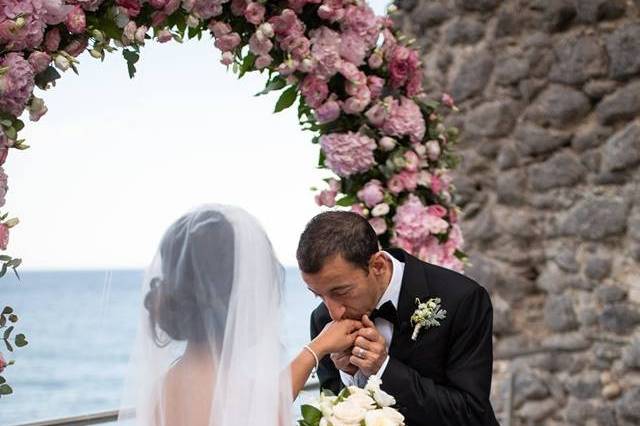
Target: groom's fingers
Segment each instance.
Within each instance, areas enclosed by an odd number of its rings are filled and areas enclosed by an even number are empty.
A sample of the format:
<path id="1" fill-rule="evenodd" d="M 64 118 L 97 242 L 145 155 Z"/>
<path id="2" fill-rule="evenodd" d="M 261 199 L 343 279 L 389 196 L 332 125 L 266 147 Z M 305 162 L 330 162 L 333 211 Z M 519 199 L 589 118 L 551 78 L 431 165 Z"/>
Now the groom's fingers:
<path id="1" fill-rule="evenodd" d="M 373 343 L 366 339 L 360 336 L 358 336 L 355 341 L 355 344 L 353 350 L 352 348 L 352 352 L 355 356 L 361 347 L 363 349 L 366 350 L 371 350 Z"/>
<path id="2" fill-rule="evenodd" d="M 363 315 L 362 319 L 362 323 L 365 327 L 370 328 L 375 328 L 375 324 L 369 319 L 368 315 Z"/>
<path id="3" fill-rule="evenodd" d="M 372 342 L 379 342 L 384 341 L 384 339 L 381 335 L 376 328 L 366 327 L 368 328 L 363 328 L 358 331 L 358 334 L 368 340 Z"/>

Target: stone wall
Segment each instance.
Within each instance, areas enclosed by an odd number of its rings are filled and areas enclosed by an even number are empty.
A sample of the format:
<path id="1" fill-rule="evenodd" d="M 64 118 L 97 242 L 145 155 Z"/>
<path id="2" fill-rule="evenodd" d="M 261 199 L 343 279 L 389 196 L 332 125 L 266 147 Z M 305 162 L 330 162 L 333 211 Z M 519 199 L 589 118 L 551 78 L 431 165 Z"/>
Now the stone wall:
<path id="1" fill-rule="evenodd" d="M 447 119 L 462 130 L 460 149 L 464 160 L 455 180 L 462 209 L 464 229 L 472 264 L 468 272 L 491 291 L 494 305 L 495 369 L 492 402 L 504 424 L 640 425 L 640 1 L 612 0 L 396 0 L 399 12 L 394 19 L 424 52 L 426 86 L 434 97 L 445 91 L 452 94 L 462 112 Z"/>

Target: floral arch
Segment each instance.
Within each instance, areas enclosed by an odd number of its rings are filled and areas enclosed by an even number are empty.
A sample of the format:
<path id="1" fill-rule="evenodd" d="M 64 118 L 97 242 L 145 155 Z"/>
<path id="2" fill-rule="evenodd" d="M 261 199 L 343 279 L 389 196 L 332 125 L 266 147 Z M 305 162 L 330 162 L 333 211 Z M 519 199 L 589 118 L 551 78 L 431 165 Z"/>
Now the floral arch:
<path id="1" fill-rule="evenodd" d="M 391 17 L 378 17 L 364 0 L 0 0 L 0 208 L 4 207 L 8 179 L 1 166 L 9 158 L 30 147 L 18 136 L 25 124 L 20 118 L 26 110 L 31 121 L 38 121 L 48 110 L 36 91 L 51 89 L 66 70 L 78 71 L 78 56 L 87 49 L 96 60 L 119 50 L 126 61 L 130 77 L 134 76 L 142 45 L 153 39 L 161 43 L 212 36 L 215 46 L 222 51 L 222 63 L 233 68 L 240 78 L 248 72 L 259 72 L 267 78 L 263 93 L 282 91 L 274 109 L 277 113 L 298 103 L 298 118 L 303 129 L 312 132 L 312 142 L 320 146 L 318 167 L 331 169 L 335 174 L 315 196 L 319 206 L 350 208 L 368 219 L 378 235 L 382 246 L 397 245 L 425 260 L 454 269 L 462 269 L 465 257 L 461 250 L 462 238 L 457 222 L 458 211 L 453 201 L 449 171 L 457 164 L 453 150 L 457 135 L 456 129 L 445 127 L 437 110 L 442 106 L 455 109 L 452 99 L 445 94 L 436 102 L 422 89 L 423 68 L 413 44 L 394 29 Z M 25 345 L 24 335 L 9 336 L 18 317 L 7 307 L 0 315 L 0 325 L 8 348 Z M 3 211 L 0 215 L 0 249 L 7 250 L 10 229 L 19 223 Z M 21 260 L 5 254 L 0 256 L 0 276 L 20 265 Z M 0 376 L 0 395 L 10 391 Z"/>

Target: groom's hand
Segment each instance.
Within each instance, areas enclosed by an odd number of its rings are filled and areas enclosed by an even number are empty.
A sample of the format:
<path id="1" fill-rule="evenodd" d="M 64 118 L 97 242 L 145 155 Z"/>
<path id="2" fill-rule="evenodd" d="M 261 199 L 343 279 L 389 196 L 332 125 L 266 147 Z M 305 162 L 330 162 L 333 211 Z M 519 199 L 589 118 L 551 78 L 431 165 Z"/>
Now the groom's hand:
<path id="1" fill-rule="evenodd" d="M 348 351 L 337 353 L 331 353 L 330 357 L 336 367 L 340 370 L 352 376 L 354 376 L 358 370 L 358 368 L 350 362 L 351 353 L 351 349 L 346 350 Z"/>
<path id="2" fill-rule="evenodd" d="M 362 320 L 363 328 L 359 330 L 350 359 L 350 363 L 358 367 L 364 374 L 368 376 L 376 374 L 380 369 L 384 363 L 388 355 L 385 340 L 368 316 L 364 315 Z"/>

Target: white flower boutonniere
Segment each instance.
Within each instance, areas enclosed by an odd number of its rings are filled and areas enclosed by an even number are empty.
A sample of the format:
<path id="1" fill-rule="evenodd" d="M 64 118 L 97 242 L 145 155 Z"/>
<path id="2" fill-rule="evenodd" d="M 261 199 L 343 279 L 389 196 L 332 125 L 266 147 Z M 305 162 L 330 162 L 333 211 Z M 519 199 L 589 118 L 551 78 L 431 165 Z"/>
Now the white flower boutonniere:
<path id="1" fill-rule="evenodd" d="M 415 299 L 418 306 L 411 317 L 411 323 L 414 327 L 412 336 L 412 340 L 416 340 L 421 329 L 440 325 L 440 321 L 446 318 L 447 311 L 441 308 L 441 298 L 432 298 L 424 302 L 420 302 L 420 299 Z"/>

